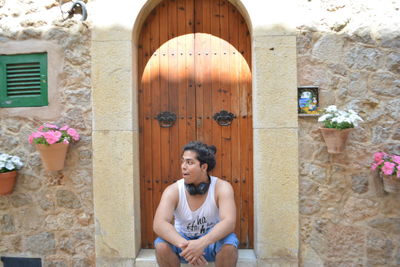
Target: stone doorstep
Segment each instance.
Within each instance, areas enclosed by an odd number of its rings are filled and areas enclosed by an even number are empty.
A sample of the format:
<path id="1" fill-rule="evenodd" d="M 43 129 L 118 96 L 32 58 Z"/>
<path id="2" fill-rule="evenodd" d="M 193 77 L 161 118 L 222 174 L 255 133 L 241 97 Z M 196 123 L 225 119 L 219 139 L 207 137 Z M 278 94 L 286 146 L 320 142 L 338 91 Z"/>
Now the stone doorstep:
<path id="1" fill-rule="evenodd" d="M 138 256 L 135 260 L 135 267 L 156 267 L 158 266 L 156 262 L 154 249 L 141 249 Z M 254 250 L 250 249 L 239 249 L 238 252 L 239 255 L 237 267 L 256 267 L 257 265 L 256 256 L 255 258 Z M 215 267 L 214 263 L 210 263 L 205 266 L 211 267 Z M 188 267 L 193 265 L 185 264 L 181 264 L 181 267 Z"/>

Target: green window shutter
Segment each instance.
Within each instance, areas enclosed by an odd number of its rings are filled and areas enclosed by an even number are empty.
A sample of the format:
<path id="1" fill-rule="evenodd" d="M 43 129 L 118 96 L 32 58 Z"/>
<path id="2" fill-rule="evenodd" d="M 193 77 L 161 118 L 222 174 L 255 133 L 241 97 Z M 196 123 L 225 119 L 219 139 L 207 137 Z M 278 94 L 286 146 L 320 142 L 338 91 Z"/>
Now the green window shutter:
<path id="1" fill-rule="evenodd" d="M 23 107 L 44 106 L 48 105 L 47 68 L 47 53 L 37 53 L 35 54 L 7 55 L 0 55 L 0 107 Z"/>

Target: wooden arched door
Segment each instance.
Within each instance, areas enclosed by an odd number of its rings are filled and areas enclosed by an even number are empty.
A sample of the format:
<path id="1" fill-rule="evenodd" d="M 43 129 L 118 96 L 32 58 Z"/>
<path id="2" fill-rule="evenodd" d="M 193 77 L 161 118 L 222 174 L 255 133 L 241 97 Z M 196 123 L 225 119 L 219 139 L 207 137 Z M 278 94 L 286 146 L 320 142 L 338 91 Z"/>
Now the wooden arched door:
<path id="1" fill-rule="evenodd" d="M 253 248 L 253 190 L 252 135 L 251 56 L 250 35 L 244 19 L 235 7 L 226 0 L 164 0 L 154 9 L 143 24 L 139 38 L 138 71 L 140 80 L 139 93 L 140 159 L 141 187 L 141 212 L 142 248 L 152 248 L 155 236 L 152 230 L 152 223 L 155 210 L 165 187 L 181 178 L 180 165 L 181 149 L 188 141 L 199 140 L 217 147 L 217 165 L 212 174 L 230 182 L 234 189 L 237 208 L 237 225 L 235 231 L 239 238 L 241 248 Z M 218 123 L 215 118 L 223 118 L 224 112 L 233 114 L 231 125 L 227 120 Z M 176 117 L 172 125 L 167 124 Z"/>

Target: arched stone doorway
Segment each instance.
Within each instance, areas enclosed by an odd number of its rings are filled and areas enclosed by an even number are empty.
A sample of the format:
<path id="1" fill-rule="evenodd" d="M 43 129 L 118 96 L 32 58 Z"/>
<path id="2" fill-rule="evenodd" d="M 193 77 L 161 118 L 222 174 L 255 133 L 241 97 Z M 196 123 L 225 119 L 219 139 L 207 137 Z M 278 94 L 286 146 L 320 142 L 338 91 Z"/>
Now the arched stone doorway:
<path id="1" fill-rule="evenodd" d="M 138 98 L 138 68 L 137 63 L 139 31 L 144 20 L 160 1 L 156 0 L 115 0 L 111 6 L 108 1 L 96 1 L 90 14 L 93 21 L 91 60 L 92 66 L 93 110 L 93 186 L 95 217 L 95 245 L 97 266 L 132 266 L 141 248 L 139 147 Z M 253 132 L 254 152 L 254 249 L 259 264 L 272 263 L 297 265 L 299 237 L 298 208 L 298 166 L 297 105 L 296 32 L 276 23 L 264 14 L 281 14 L 272 18 L 284 18 L 286 7 L 263 1 L 261 10 L 259 1 L 249 0 L 235 0 L 230 2 L 236 6 L 245 17 L 250 28 L 252 45 Z"/>

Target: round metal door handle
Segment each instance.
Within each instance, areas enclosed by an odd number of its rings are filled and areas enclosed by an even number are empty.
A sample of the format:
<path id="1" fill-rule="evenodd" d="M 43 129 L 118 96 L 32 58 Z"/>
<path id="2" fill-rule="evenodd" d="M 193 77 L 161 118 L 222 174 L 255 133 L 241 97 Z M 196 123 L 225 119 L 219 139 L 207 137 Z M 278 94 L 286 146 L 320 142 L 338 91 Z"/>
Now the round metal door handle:
<path id="1" fill-rule="evenodd" d="M 225 110 L 221 110 L 220 112 L 216 113 L 213 115 L 213 119 L 221 126 L 227 126 L 231 125 L 232 122 L 235 117 L 236 119 L 236 115 Z"/>
<path id="2" fill-rule="evenodd" d="M 163 111 L 165 112 L 161 112 L 154 118 L 158 120 L 160 127 L 164 128 L 168 128 L 173 126 L 177 118 L 176 114 L 173 113 L 168 111 Z"/>

